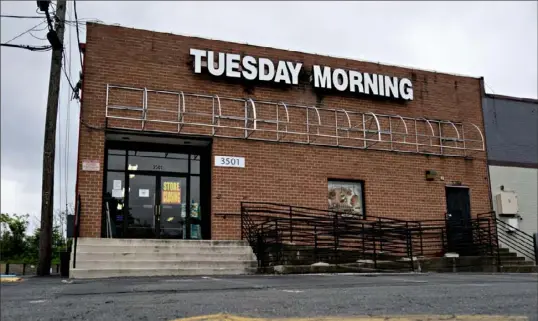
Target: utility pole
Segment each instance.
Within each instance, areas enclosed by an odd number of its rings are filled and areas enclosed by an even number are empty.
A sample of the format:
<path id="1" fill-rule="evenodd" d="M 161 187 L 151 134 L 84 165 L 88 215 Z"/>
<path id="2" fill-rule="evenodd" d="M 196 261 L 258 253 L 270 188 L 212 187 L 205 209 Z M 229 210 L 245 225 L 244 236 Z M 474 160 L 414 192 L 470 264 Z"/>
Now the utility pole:
<path id="1" fill-rule="evenodd" d="M 53 47 L 52 52 L 46 118 L 44 141 L 43 166 L 41 220 L 39 246 L 39 259 L 37 271 L 37 275 L 42 276 L 50 275 L 52 252 L 53 207 L 54 175 L 55 149 L 56 127 L 60 87 L 63 52 L 63 43 L 65 26 L 66 4 L 66 0 L 58 0 L 56 4 L 55 26 L 53 31 L 51 30 L 47 36 Z M 51 1 L 38 1 L 38 5 L 41 3 Z M 46 7 L 48 11 L 48 3 Z"/>

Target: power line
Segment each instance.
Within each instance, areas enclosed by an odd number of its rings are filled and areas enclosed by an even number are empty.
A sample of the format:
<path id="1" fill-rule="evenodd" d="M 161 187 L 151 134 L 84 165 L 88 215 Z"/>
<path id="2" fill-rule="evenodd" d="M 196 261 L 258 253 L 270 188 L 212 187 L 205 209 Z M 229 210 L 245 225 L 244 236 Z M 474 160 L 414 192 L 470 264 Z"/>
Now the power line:
<path id="1" fill-rule="evenodd" d="M 41 16 L 30 16 L 12 15 L 0 15 L 0 17 L 5 18 L 10 18 L 27 19 L 43 19 L 43 17 Z"/>
<path id="2" fill-rule="evenodd" d="M 62 69 L 66 78 L 67 79 L 73 93 L 73 95 L 71 99 L 77 98 L 78 100 L 78 92 L 72 84 L 71 79 L 68 75 L 65 68 L 65 59 L 66 61 L 65 54 L 65 46 L 64 49 L 62 52 L 63 58 L 64 56 L 64 61 L 62 65 Z"/>
<path id="3" fill-rule="evenodd" d="M 36 36 L 31 32 L 29 32 L 29 35 L 33 37 L 35 39 L 43 41 L 48 41 L 48 39 L 46 38 L 41 38 Z"/>
<path id="4" fill-rule="evenodd" d="M 38 46 L 20 45 L 4 43 L 1 43 L 1 46 L 17 48 L 26 49 L 32 51 L 48 51 L 52 49 L 52 46 Z"/>
<path id="5" fill-rule="evenodd" d="M 79 27 L 77 9 L 76 4 L 76 0 L 73 0 L 73 5 L 75 18 L 76 26 L 77 43 L 77 47 L 79 51 L 79 54 L 81 67 L 82 69 L 83 65 L 82 52 L 80 48 L 80 42 Z"/>
<path id="6" fill-rule="evenodd" d="M 65 180 L 64 191 L 65 189 L 65 216 L 68 212 L 68 207 L 69 173 L 69 156 L 70 152 L 69 148 L 70 128 L 70 119 L 71 99 L 69 99 L 67 103 L 67 110 L 65 132 L 65 141 L 64 145 L 65 149 L 65 160 L 64 162 L 65 172 L 64 176 Z M 69 28 L 68 33 L 69 50 L 68 53 L 69 60 L 68 65 L 68 70 L 69 77 L 72 77 L 72 47 L 71 43 L 72 39 L 72 28 Z M 69 17 L 71 18 L 71 12 L 68 10 Z M 63 228 L 62 231 L 63 234 Z"/>
<path id="7" fill-rule="evenodd" d="M 1 18 L 5 18 L 26 19 L 44 19 L 44 17 L 42 16 L 31 16 L 11 15 L 0 15 Z M 93 22 L 99 22 L 104 23 L 103 21 L 96 18 L 81 18 L 77 21 L 80 23 Z M 67 20 L 64 20 L 65 23 L 75 25 L 76 21 L 71 19 Z M 38 12 L 43 15 L 46 13 L 44 13 Z"/>
<path id="8" fill-rule="evenodd" d="M 42 21 L 42 22 L 23 32 L 6 42 L 6 44 L 7 44 L 16 39 L 17 39 L 27 33 L 33 30 L 43 24 L 47 22 L 48 21 Z"/>

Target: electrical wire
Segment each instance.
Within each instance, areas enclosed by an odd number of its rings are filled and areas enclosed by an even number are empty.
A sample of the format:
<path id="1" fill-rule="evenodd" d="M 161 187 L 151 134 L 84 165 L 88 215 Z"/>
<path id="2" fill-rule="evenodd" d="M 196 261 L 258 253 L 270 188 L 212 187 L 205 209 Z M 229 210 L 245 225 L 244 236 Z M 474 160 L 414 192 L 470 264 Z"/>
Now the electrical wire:
<path id="1" fill-rule="evenodd" d="M 65 57 L 64 53 L 65 51 L 65 47 L 63 51 L 62 50 L 63 59 L 64 63 L 62 65 L 62 69 L 66 78 L 67 79 L 73 93 L 73 95 L 71 99 L 77 98 L 78 100 L 78 93 L 74 86 L 72 84 L 71 79 L 68 75 L 66 71 L 65 64 Z"/>
<path id="2" fill-rule="evenodd" d="M 64 187 L 65 191 L 65 216 L 68 212 L 68 201 L 69 179 L 69 162 L 70 148 L 69 144 L 70 132 L 70 120 L 71 98 L 67 103 L 65 134 L 65 141 L 64 145 L 65 149 L 65 159 L 64 163 L 65 171 L 64 177 L 65 179 L 65 183 Z M 68 55 L 69 59 L 68 64 L 68 73 L 70 78 L 72 78 L 72 32 L 70 27 L 68 33 L 68 44 L 69 48 Z M 71 11 L 67 10 L 70 18 L 71 18 Z M 67 3 L 67 9 L 70 7 Z"/>
<path id="3" fill-rule="evenodd" d="M 77 47 L 79 51 L 80 63 L 82 69 L 83 63 L 82 52 L 80 48 L 80 40 L 79 27 L 77 9 L 76 4 L 76 0 L 73 0 L 73 9 L 75 17 L 76 27 L 77 43 Z"/>
<path id="4" fill-rule="evenodd" d="M 46 51 L 50 51 L 52 48 L 52 46 L 36 46 L 22 45 L 18 45 L 5 43 L 1 43 L 1 46 L 17 48 L 26 49 L 32 51 L 41 51 L 39 52 Z"/>
<path id="5" fill-rule="evenodd" d="M 47 22 L 48 21 L 43 21 L 41 22 L 29 29 L 23 32 L 6 42 L 6 44 L 8 44 L 14 40 L 17 39 L 27 33 L 33 30 L 43 24 Z"/>
<path id="6" fill-rule="evenodd" d="M 12 15 L 0 15 L 1 18 L 10 18 L 27 19 L 43 19 L 43 17 L 39 16 L 30 16 Z"/>
<path id="7" fill-rule="evenodd" d="M 59 185 L 58 206 L 61 211 L 63 202 L 62 183 L 63 182 L 62 177 L 63 167 L 65 167 L 65 163 L 62 167 L 62 151 L 61 147 L 62 129 L 62 96 L 61 94 L 63 85 L 60 81 L 60 93 L 58 96 L 57 122 L 57 136 L 55 149 L 59 152 L 54 156 L 58 158 L 55 160 L 58 165 L 57 173 L 59 176 Z M 48 11 L 44 13 L 46 13 L 49 27 L 52 31 L 52 20 Z M 65 62 L 64 50 L 62 50 L 61 65 L 62 70 L 65 72 L 64 66 Z M 55 225 L 54 218 L 53 216 L 53 225 Z M 71 85 L 70 80 L 68 79 L 70 87 Z"/>
<path id="8" fill-rule="evenodd" d="M 41 38 L 36 36 L 31 32 L 28 34 L 33 37 L 35 39 L 43 41 L 48 41 L 48 39 L 46 38 Z"/>
<path id="9" fill-rule="evenodd" d="M 57 121 L 57 129 L 56 134 L 57 138 L 55 142 L 55 150 L 59 150 L 59 152 L 55 154 L 55 164 L 58 164 L 55 174 L 59 175 L 59 182 L 63 182 L 62 181 L 62 161 L 61 140 L 62 126 L 61 117 L 62 105 L 61 98 L 62 94 L 59 94 L 58 97 Z M 63 205 L 62 198 L 61 183 L 60 183 L 58 197 L 58 203 L 61 209 L 62 203 Z M 60 93 L 62 87 L 60 82 Z M 54 186 L 53 189 L 54 191 Z M 53 206 L 54 208 L 54 203 Z"/>

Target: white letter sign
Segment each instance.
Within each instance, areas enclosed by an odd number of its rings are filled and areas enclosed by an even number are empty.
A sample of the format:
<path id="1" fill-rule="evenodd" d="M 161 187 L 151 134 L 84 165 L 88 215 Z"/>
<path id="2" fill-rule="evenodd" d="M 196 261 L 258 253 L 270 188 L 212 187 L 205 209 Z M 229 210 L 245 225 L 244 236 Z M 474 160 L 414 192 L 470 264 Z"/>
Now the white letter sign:
<path id="1" fill-rule="evenodd" d="M 199 74 L 205 66 L 206 72 L 216 77 L 241 78 L 250 81 L 260 81 L 276 83 L 284 83 L 290 85 L 299 85 L 299 78 L 303 63 L 283 60 L 273 60 L 262 57 L 256 58 L 248 55 L 244 55 L 191 48 L 190 53 L 193 59 L 194 73 Z M 413 83 L 407 78 L 402 78 L 339 68 L 334 69 L 328 66 L 313 65 L 310 80 L 312 87 L 322 89 L 334 89 L 341 92 L 352 92 L 395 99 L 413 100 Z"/>

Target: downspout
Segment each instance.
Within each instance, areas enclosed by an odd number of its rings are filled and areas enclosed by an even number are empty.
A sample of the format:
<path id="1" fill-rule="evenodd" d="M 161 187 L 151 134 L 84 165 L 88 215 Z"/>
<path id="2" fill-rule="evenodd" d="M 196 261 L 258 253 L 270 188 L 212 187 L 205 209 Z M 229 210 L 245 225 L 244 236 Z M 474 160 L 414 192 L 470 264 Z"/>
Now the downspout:
<path id="1" fill-rule="evenodd" d="M 484 130 L 484 141 L 486 157 L 487 174 L 488 188 L 488 196 L 490 205 L 490 209 L 493 213 L 492 217 L 492 221 L 495 231 L 496 261 L 497 272 L 501 272 L 501 261 L 499 247 L 499 242 L 497 226 L 497 214 L 493 210 L 492 188 L 491 183 L 491 176 L 490 172 L 489 159 L 487 139 L 487 135 L 485 121 L 485 112 L 486 100 L 487 96 L 485 90 L 485 86 L 484 77 L 480 77 L 480 82 L 481 105 L 482 113 L 482 123 Z"/>
<path id="2" fill-rule="evenodd" d="M 493 211 L 493 204 L 491 184 L 488 149 L 487 138 L 487 131 L 485 123 L 485 117 L 486 95 L 485 88 L 484 77 L 480 77 L 480 88 L 481 104 L 482 126 L 484 130 L 484 140 L 486 159 L 487 170 L 488 192 L 488 197 L 490 205 L 490 211 Z M 496 213 L 495 216 L 496 219 Z"/>

